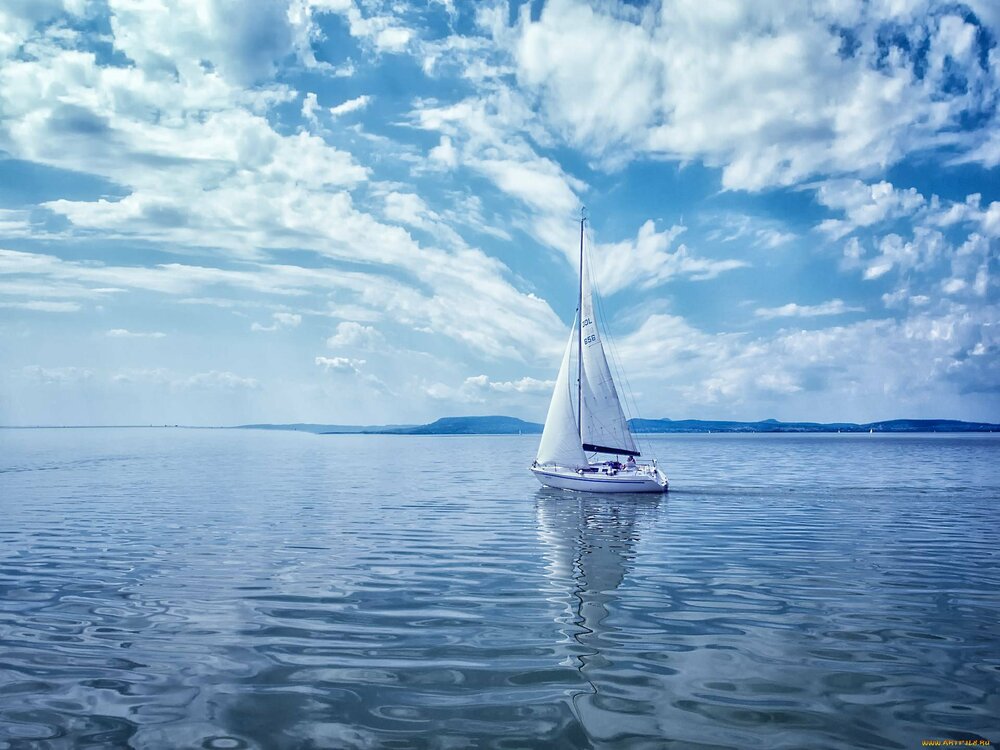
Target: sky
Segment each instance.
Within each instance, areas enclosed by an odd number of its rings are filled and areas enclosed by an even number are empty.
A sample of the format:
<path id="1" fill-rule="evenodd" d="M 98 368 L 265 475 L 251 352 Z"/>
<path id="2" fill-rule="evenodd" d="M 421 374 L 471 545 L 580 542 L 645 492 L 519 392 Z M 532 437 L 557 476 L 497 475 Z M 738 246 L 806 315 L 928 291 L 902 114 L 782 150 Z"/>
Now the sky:
<path id="1" fill-rule="evenodd" d="M 905 417 L 1000 421 L 997 273 L 1000 238 L 1000 5 L 993 0 L 942 3 L 917 0 L 502 2 L 334 0 L 9 0 L 0 7 L 0 425 L 121 424 L 229 425 L 253 422 L 420 423 L 446 415 L 504 414 L 542 422 L 576 303 L 578 216 L 587 206 L 591 257 L 609 337 L 636 417 L 869 421 Z"/>

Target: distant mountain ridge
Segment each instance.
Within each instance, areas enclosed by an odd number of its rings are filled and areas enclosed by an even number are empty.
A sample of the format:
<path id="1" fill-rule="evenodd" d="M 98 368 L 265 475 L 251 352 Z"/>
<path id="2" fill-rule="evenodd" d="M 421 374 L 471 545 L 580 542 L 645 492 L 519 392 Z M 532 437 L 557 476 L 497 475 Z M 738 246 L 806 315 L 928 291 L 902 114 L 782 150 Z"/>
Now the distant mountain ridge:
<path id="1" fill-rule="evenodd" d="M 812 432 L 832 433 L 841 432 L 890 432 L 894 433 L 921 432 L 987 432 L 1000 431 L 1000 424 L 938 419 L 928 420 L 906 419 L 888 420 L 862 424 L 850 423 L 782 422 L 772 419 L 753 422 L 696 420 L 673 420 L 665 419 L 638 419 L 628 420 L 634 433 L 691 433 L 724 432 L 779 433 Z"/>
<path id="2" fill-rule="evenodd" d="M 512 417 L 495 415 L 496 416 L 466 417 L 447 417 L 439 419 L 432 423 L 418 426 L 385 428 L 372 431 L 381 434 L 438 435 L 483 434 L 541 434 L 543 425 Z"/>
<path id="3" fill-rule="evenodd" d="M 909 419 L 889 420 L 862 424 L 854 423 L 781 422 L 773 419 L 751 422 L 716 420 L 675 420 L 664 419 L 631 419 L 628 423 L 635 434 L 666 433 L 874 433 L 959 432 L 1000 432 L 1000 424 L 940 419 L 925 420 Z M 541 434 L 544 425 L 508 416 L 492 415 L 488 416 L 445 417 L 425 425 L 393 425 L 377 426 L 331 425 L 303 423 L 277 425 L 267 424 L 239 425 L 244 429 L 289 430 L 323 434 L 465 435 Z"/>

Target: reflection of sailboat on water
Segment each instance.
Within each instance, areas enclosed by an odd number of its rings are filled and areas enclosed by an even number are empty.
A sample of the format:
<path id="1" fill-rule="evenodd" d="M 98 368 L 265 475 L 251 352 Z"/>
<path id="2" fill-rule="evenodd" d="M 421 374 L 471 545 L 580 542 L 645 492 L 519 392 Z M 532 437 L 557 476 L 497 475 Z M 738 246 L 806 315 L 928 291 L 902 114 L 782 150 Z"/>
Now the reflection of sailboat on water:
<path id="1" fill-rule="evenodd" d="M 579 300 L 577 314 L 556 381 L 536 459 L 530 469 L 544 486 L 561 489 L 605 493 L 663 492 L 667 490 L 667 478 L 655 463 L 635 462 L 640 453 L 627 422 L 609 366 L 598 328 L 588 263 L 584 251 L 585 219 L 581 219 L 580 238 Z M 614 460 L 591 463 L 586 453 L 614 456 Z M 575 388 L 571 386 L 571 370 L 575 370 Z M 624 456 L 629 457 L 624 464 L 619 461 Z M 576 364 L 571 366 L 575 354 Z"/>
<path id="2" fill-rule="evenodd" d="M 658 494 L 622 500 L 612 495 L 582 494 L 573 499 L 549 490 L 540 490 L 537 496 L 536 509 L 538 533 L 544 543 L 548 576 L 561 595 L 565 592 L 565 613 L 559 619 L 565 626 L 565 633 L 572 642 L 570 660 L 590 688 L 574 697 L 574 710 L 589 735 L 600 735 L 599 726 L 609 708 L 605 704 L 610 698 L 601 689 L 602 682 L 616 680 L 612 662 L 616 659 L 614 634 L 618 629 L 609 621 L 619 596 L 618 590 L 634 563 L 641 530 L 653 525 L 660 502 Z M 623 702 L 622 692 L 616 689 L 618 706 Z"/>

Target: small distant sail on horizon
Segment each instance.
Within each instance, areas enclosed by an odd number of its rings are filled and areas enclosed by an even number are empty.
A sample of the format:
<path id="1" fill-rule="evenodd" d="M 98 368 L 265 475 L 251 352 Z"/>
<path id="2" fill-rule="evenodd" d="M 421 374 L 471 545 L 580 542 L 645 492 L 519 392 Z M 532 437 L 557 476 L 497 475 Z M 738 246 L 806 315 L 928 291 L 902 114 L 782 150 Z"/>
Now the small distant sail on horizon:
<path id="1" fill-rule="evenodd" d="M 633 460 L 641 455 L 629 427 L 608 362 L 598 327 L 589 267 L 584 250 L 585 218 L 580 221 L 580 257 L 578 306 L 556 380 L 536 458 L 531 470 L 543 485 L 559 489 L 599 492 L 664 492 L 668 486 L 667 477 L 654 463 L 639 463 Z M 615 460 L 591 463 L 588 453 L 614 456 Z"/>

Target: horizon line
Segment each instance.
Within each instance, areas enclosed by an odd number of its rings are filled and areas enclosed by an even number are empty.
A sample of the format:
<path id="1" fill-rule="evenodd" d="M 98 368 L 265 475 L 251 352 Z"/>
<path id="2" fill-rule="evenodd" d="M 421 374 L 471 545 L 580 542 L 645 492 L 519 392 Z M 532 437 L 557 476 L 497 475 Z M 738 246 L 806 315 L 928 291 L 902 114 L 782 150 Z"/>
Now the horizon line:
<path id="1" fill-rule="evenodd" d="M 545 424 L 507 415 L 488 414 L 490 415 L 467 415 L 439 417 L 432 422 L 418 423 L 356 424 L 316 422 L 248 422 L 237 424 L 184 424 L 154 423 L 128 424 L 48 424 L 0 425 L 0 429 L 136 429 L 142 428 L 167 429 L 232 429 L 291 425 L 370 428 L 393 427 L 417 427 L 430 425 L 445 419 L 471 419 L 495 417 L 514 419 L 530 424 L 539 425 Z M 708 419 L 692 417 L 677 419 L 666 417 L 634 417 L 629 420 L 683 422 L 727 422 L 749 424 L 776 422 L 780 424 L 852 425 L 858 426 L 890 422 L 905 421 L 919 422 L 930 421 L 955 422 L 969 424 L 984 424 L 1000 426 L 1000 422 L 974 421 L 945 417 L 898 417 L 861 422 L 847 421 L 782 420 L 769 418 L 751 420 L 718 418 Z"/>

